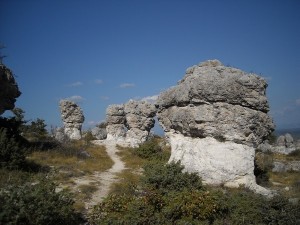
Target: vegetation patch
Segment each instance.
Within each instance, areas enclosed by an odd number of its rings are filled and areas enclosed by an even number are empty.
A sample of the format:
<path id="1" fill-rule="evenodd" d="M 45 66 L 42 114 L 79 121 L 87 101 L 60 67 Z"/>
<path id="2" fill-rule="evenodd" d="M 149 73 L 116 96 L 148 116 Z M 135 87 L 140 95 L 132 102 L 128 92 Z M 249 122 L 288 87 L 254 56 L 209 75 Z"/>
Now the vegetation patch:
<path id="1" fill-rule="evenodd" d="M 66 145 L 68 146 L 61 146 L 54 149 L 43 151 L 34 151 L 29 155 L 29 159 L 42 165 L 45 165 L 68 171 L 81 171 L 84 173 L 92 173 L 96 171 L 104 171 L 108 169 L 113 165 L 113 161 L 111 159 L 107 154 L 104 146 L 90 145 L 84 148 L 79 146 L 77 142 Z"/>

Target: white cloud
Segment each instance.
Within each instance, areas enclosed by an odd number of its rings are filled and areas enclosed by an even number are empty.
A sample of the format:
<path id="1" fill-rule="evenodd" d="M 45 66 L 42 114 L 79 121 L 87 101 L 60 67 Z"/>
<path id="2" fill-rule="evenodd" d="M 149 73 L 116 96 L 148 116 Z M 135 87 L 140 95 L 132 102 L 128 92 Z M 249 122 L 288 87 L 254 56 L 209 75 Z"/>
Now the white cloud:
<path id="1" fill-rule="evenodd" d="M 135 87 L 135 84 L 131 83 L 124 83 L 119 86 L 121 88 L 128 88 Z"/>
<path id="2" fill-rule="evenodd" d="M 103 100 L 109 100 L 109 97 L 107 96 L 101 96 L 100 98 Z"/>
<path id="3" fill-rule="evenodd" d="M 296 100 L 296 105 L 300 106 L 300 98 Z"/>
<path id="4" fill-rule="evenodd" d="M 85 100 L 82 96 L 76 95 L 72 96 L 65 99 L 78 103 L 79 103 Z"/>
<path id="5" fill-rule="evenodd" d="M 97 84 L 103 84 L 103 80 L 99 79 L 96 79 L 95 82 Z"/>
<path id="6" fill-rule="evenodd" d="M 157 101 L 158 97 L 158 95 L 154 95 L 152 96 L 148 96 L 141 99 L 141 101 L 145 101 L 151 103 L 155 103 Z"/>
<path id="7" fill-rule="evenodd" d="M 73 83 L 72 83 L 66 86 L 72 87 L 76 87 L 81 86 L 84 84 L 82 82 L 78 81 Z"/>

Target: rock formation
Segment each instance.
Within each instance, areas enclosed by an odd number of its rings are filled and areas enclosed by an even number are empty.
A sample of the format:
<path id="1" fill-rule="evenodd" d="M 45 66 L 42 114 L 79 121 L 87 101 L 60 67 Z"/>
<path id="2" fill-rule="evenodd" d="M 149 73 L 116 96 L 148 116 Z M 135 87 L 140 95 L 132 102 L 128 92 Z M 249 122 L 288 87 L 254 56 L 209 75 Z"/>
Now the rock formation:
<path id="1" fill-rule="evenodd" d="M 107 140 L 117 141 L 115 142 L 125 141 L 125 138 L 127 129 L 125 126 L 126 117 L 125 119 L 124 105 L 122 104 L 118 105 L 114 104 L 116 105 L 109 105 L 106 111 L 106 120 L 107 124 L 106 128 L 107 134 Z"/>
<path id="2" fill-rule="evenodd" d="M 107 134 L 107 140 L 113 140 L 117 142 L 122 142 L 132 147 L 136 147 L 147 140 L 149 136 L 149 133 L 155 122 L 153 118 L 155 116 L 156 110 L 155 106 L 153 104 L 143 101 L 137 101 L 131 100 L 125 104 L 119 105 L 111 105 L 107 108 L 106 113 L 107 128 L 106 126 Z"/>
<path id="3" fill-rule="evenodd" d="M 14 108 L 14 104 L 16 100 L 16 98 L 20 96 L 21 92 L 19 91 L 18 86 L 16 82 L 10 69 L 5 66 L 6 65 L 0 64 L 0 116 L 6 110 L 10 110 Z"/>
<path id="4" fill-rule="evenodd" d="M 126 125 L 128 130 L 126 134 L 126 142 L 130 144 L 129 145 L 133 147 L 137 147 L 140 144 L 145 142 L 148 138 L 150 130 L 154 127 L 155 121 L 153 117 L 154 117 L 156 113 L 156 109 L 154 105 L 145 101 L 137 101 L 131 100 L 125 104 L 124 108 L 126 121 Z"/>
<path id="5" fill-rule="evenodd" d="M 77 140 L 81 139 L 81 131 L 82 125 L 84 121 L 84 116 L 82 111 L 79 106 L 75 103 L 71 101 L 67 100 L 61 100 L 60 103 L 61 118 L 62 118 L 64 126 L 64 132 L 69 138 L 73 140 Z"/>
<path id="6" fill-rule="evenodd" d="M 291 134 L 287 133 L 287 134 L 279 136 L 277 139 L 276 144 L 272 149 L 271 151 L 276 152 L 282 154 L 288 154 L 296 150 L 296 145 L 294 144 L 294 140 Z"/>
<path id="7" fill-rule="evenodd" d="M 187 171 L 200 174 L 204 182 L 211 184 L 223 184 L 227 186 L 235 186 L 244 185 L 263 194 L 269 194 L 266 189 L 256 185 L 254 173 L 254 161 L 255 149 L 271 132 L 274 128 L 272 120 L 268 114 L 269 108 L 267 99 L 265 95 L 267 84 L 264 79 L 254 74 L 249 74 L 238 69 L 224 66 L 217 60 L 210 60 L 195 66 L 188 68 L 184 77 L 177 85 L 160 94 L 156 103 L 158 110 L 157 116 L 160 123 L 169 139 L 172 151 L 170 161 L 181 161 Z"/>
<path id="8" fill-rule="evenodd" d="M 103 140 L 107 138 L 107 133 L 106 128 L 94 127 L 91 131 L 92 134 L 94 138 L 96 138 L 98 140 Z"/>

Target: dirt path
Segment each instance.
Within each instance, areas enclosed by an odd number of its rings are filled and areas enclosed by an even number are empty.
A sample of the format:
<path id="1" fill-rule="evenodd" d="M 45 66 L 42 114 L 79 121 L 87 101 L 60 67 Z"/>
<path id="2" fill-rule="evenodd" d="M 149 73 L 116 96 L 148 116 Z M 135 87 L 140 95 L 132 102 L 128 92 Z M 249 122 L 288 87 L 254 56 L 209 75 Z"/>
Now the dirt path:
<path id="1" fill-rule="evenodd" d="M 90 209 L 95 205 L 102 201 L 108 194 L 110 189 L 111 184 L 115 183 L 117 178 L 116 173 L 118 173 L 125 169 L 125 165 L 124 164 L 116 153 L 118 150 L 116 147 L 116 143 L 114 142 L 103 140 L 97 140 L 92 142 L 95 144 L 100 145 L 104 145 L 108 154 L 114 162 L 114 165 L 108 170 L 104 172 L 96 172 L 90 175 L 85 176 L 74 179 L 75 184 L 75 188 L 80 186 L 81 185 L 87 185 L 93 183 L 98 183 L 98 190 L 93 193 L 92 196 L 88 202 L 85 202 L 85 207 L 86 209 Z"/>

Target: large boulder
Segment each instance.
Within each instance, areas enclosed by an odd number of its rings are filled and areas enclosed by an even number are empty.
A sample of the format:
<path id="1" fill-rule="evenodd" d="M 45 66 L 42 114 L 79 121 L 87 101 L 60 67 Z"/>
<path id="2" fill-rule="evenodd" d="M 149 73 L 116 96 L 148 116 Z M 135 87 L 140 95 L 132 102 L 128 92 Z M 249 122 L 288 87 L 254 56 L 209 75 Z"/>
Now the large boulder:
<path id="1" fill-rule="evenodd" d="M 107 109 L 106 110 L 106 120 L 107 124 L 106 128 L 107 134 L 107 140 L 119 142 L 120 141 L 125 141 L 125 138 L 127 129 L 125 126 L 125 121 L 126 121 L 124 109 L 124 105 L 122 104 L 116 105 L 118 104 L 113 104 L 115 105 L 109 105 Z"/>
<path id="2" fill-rule="evenodd" d="M 156 109 L 154 105 L 145 101 L 138 101 L 130 100 L 130 101 L 126 103 L 124 109 L 126 117 L 126 125 L 128 129 L 126 136 L 126 142 L 130 144 L 129 145 L 133 147 L 137 147 L 138 145 L 147 141 L 151 128 L 153 128 L 155 123 L 154 117 L 156 113 Z"/>
<path id="3" fill-rule="evenodd" d="M 145 101 L 141 101 L 130 100 L 126 104 L 116 105 L 111 105 L 107 107 L 106 114 L 106 119 L 107 125 L 106 129 L 107 133 L 107 140 L 111 140 L 115 141 L 120 144 L 127 145 L 132 147 L 136 147 L 140 144 L 144 142 L 148 139 L 150 130 L 154 125 L 155 121 L 153 118 L 156 113 L 156 107 L 152 104 Z"/>
<path id="4" fill-rule="evenodd" d="M 85 118 L 81 109 L 77 104 L 71 101 L 67 100 L 61 100 L 60 102 L 60 106 L 61 116 L 64 126 L 64 132 L 69 138 L 73 140 L 77 140 L 81 139 L 81 129 Z"/>
<path id="5" fill-rule="evenodd" d="M 0 115 L 4 113 L 5 110 L 9 110 L 13 109 L 15 105 L 14 104 L 16 100 L 16 98 L 20 96 L 22 92 L 20 92 L 17 84 L 14 78 L 12 71 L 4 65 L 0 63 Z"/>
<path id="6" fill-rule="evenodd" d="M 269 109 L 266 93 L 267 84 L 264 79 L 254 74 L 249 74 L 238 69 L 224 66 L 217 60 L 210 60 L 195 66 L 188 68 L 184 77 L 177 85 L 160 94 L 156 103 L 158 110 L 157 116 L 160 123 L 169 139 L 172 151 L 170 161 L 181 161 L 188 172 L 196 172 L 203 178 L 204 182 L 212 184 L 223 184 L 229 186 L 244 185 L 263 194 L 268 194 L 269 192 L 256 184 L 254 173 L 254 156 L 255 148 L 275 129 L 271 118 L 267 113 Z"/>

